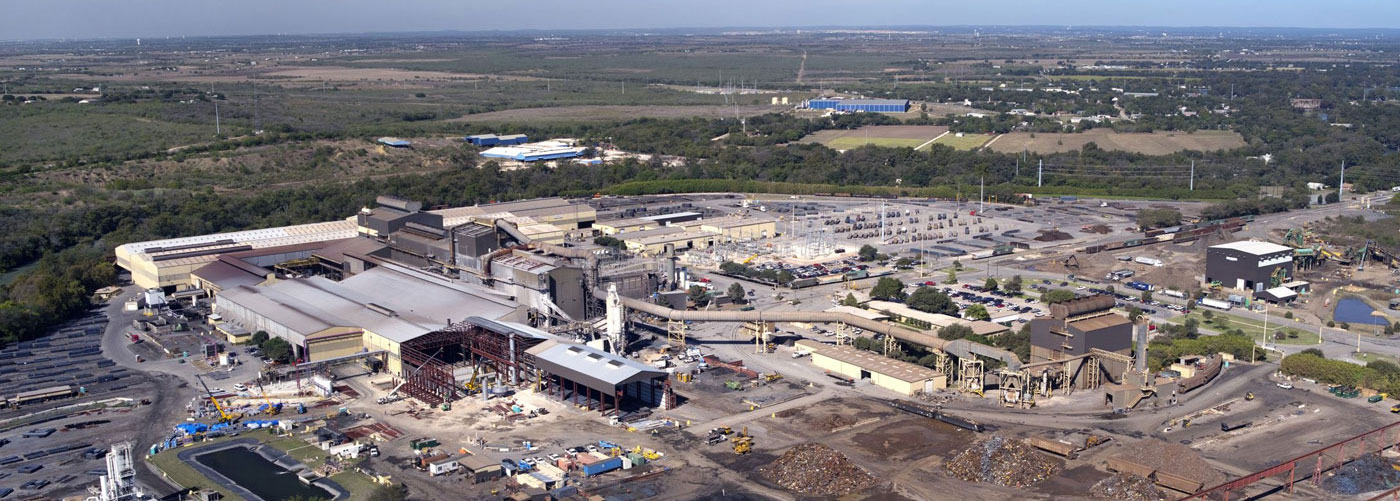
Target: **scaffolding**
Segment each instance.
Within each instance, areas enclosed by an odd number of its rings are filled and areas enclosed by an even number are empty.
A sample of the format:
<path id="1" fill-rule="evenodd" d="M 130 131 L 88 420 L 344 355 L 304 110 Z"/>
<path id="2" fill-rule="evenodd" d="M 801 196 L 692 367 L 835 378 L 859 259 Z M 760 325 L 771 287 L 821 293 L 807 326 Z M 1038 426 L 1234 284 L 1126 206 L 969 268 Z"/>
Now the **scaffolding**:
<path id="1" fill-rule="evenodd" d="M 668 345 L 673 347 L 683 352 L 687 349 L 686 336 L 686 325 L 684 321 L 678 320 L 668 320 L 666 327 Z"/>
<path id="2" fill-rule="evenodd" d="M 959 360 L 959 390 L 966 392 L 975 393 L 980 396 L 984 396 L 984 366 L 981 360 L 965 358 Z"/>
<path id="3" fill-rule="evenodd" d="M 123 501 L 138 500 L 143 498 L 143 493 L 135 482 L 136 473 L 131 453 L 132 445 L 129 441 L 111 445 L 110 453 L 106 457 L 106 474 L 100 477 L 98 501 Z"/>
<path id="4" fill-rule="evenodd" d="M 535 371 L 525 351 L 545 340 L 541 338 L 517 335 L 513 332 L 498 333 L 468 322 L 461 322 L 424 335 L 400 345 L 400 356 L 403 366 L 421 367 L 417 372 L 403 376 L 402 391 L 423 403 L 434 406 L 466 397 L 465 388 L 456 384 L 455 369 L 483 365 L 503 378 L 503 383 L 518 384 L 531 378 Z"/>

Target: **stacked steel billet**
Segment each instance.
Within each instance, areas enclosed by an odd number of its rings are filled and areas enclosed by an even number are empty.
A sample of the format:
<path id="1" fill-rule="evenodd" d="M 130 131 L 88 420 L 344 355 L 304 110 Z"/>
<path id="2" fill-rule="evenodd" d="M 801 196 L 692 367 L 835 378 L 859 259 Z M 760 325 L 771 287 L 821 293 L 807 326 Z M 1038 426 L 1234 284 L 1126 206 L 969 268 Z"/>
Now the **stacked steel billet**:
<path id="1" fill-rule="evenodd" d="M 1062 467 L 1062 462 L 1039 452 L 1033 447 L 1019 440 L 994 436 L 989 439 L 978 443 L 960 453 L 944 466 L 950 475 L 967 481 L 982 482 L 1011 487 L 1024 487 L 1036 484 L 1053 476 Z"/>
<path id="2" fill-rule="evenodd" d="M 1095 498 L 1125 501 L 1160 501 L 1166 499 L 1161 490 L 1157 488 L 1153 481 L 1147 478 L 1127 473 L 1116 473 L 1094 484 L 1090 489 L 1090 495 Z"/>
<path id="3" fill-rule="evenodd" d="M 797 493 L 815 496 L 839 496 L 862 489 L 871 485 L 876 480 L 867 471 L 851 462 L 841 453 L 823 444 L 809 443 L 796 446 L 790 449 L 768 465 L 760 468 L 760 473 L 767 479 Z"/>
<path id="4" fill-rule="evenodd" d="M 1400 472 L 1392 468 L 1392 463 L 1376 454 L 1372 453 L 1361 457 L 1347 464 L 1336 470 L 1334 475 L 1324 478 L 1321 486 L 1327 491 L 1344 495 L 1354 495 L 1362 493 L 1391 489 L 1400 484 Z"/>

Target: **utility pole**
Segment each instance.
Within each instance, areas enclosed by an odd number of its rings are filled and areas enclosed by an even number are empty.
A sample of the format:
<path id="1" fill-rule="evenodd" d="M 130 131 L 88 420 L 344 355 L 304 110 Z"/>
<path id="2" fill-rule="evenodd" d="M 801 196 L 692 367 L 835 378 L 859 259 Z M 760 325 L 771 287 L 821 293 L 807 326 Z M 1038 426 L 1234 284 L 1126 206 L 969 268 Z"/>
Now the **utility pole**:
<path id="1" fill-rule="evenodd" d="M 1262 339 L 1262 346 L 1267 348 L 1268 328 L 1268 309 L 1265 305 L 1264 312 L 1264 323 Z"/>
<path id="2" fill-rule="evenodd" d="M 1190 191 L 1194 191 L 1194 158 L 1191 162 L 1189 189 Z"/>
<path id="3" fill-rule="evenodd" d="M 221 135 L 221 130 L 219 114 L 217 99 L 217 96 L 213 100 L 214 108 L 216 115 L 216 136 Z"/>
<path id="4" fill-rule="evenodd" d="M 984 213 L 985 193 L 985 178 L 981 176 L 979 186 L 979 208 L 978 212 L 979 216 Z"/>
<path id="5" fill-rule="evenodd" d="M 1037 177 L 1037 187 L 1043 186 L 1043 158 L 1039 162 Z"/>
<path id="6" fill-rule="evenodd" d="M 1342 200 L 1342 197 L 1344 193 L 1345 168 L 1345 161 L 1343 160 L 1341 164 L 1340 176 L 1339 183 L 1338 191 L 1339 197 L 1339 204 Z"/>

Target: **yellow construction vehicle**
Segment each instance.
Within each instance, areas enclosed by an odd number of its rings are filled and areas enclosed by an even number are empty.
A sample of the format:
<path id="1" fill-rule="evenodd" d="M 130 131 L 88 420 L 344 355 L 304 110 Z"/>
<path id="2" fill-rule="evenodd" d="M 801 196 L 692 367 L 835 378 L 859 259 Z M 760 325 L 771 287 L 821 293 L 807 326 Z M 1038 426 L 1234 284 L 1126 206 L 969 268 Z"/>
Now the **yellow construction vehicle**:
<path id="1" fill-rule="evenodd" d="M 755 253 L 742 261 L 741 265 L 742 264 L 746 265 L 752 262 L 755 258 L 759 256 L 759 254 Z"/>
<path id="2" fill-rule="evenodd" d="M 209 399 L 221 416 L 219 420 L 222 423 L 232 423 L 237 421 L 239 416 L 226 412 L 221 404 L 217 400 L 212 392 L 200 376 L 196 373 L 196 377 L 198 381 L 205 390 Z"/>
<path id="3" fill-rule="evenodd" d="M 733 451 L 737 454 L 741 455 L 751 452 L 754 440 L 747 432 L 747 427 L 744 427 L 740 433 L 731 439 L 733 446 Z"/>
<path id="4" fill-rule="evenodd" d="M 268 397 L 260 381 L 256 381 L 261 395 L 267 406 L 266 413 L 270 415 L 277 415 L 280 411 L 280 406 L 273 404 Z"/>
<path id="5" fill-rule="evenodd" d="M 1251 392 L 1247 392 L 1245 396 L 1245 400 L 1247 401 L 1251 401 L 1255 399 L 1255 395 Z"/>
<path id="6" fill-rule="evenodd" d="M 765 381 L 770 382 L 776 381 L 782 379 L 784 375 L 774 372 L 776 373 L 767 373 L 762 375 L 762 377 Z"/>
<path id="7" fill-rule="evenodd" d="M 464 389 L 470 394 L 474 393 L 480 390 L 480 384 L 478 381 L 478 374 L 480 365 L 474 365 L 472 374 L 464 385 Z"/>

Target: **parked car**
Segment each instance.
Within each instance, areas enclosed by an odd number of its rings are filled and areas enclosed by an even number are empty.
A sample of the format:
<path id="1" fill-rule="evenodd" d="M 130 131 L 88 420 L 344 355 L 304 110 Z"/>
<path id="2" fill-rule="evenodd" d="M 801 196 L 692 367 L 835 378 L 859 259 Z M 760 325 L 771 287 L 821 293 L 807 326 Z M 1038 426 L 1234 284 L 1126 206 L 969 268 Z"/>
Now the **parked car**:
<path id="1" fill-rule="evenodd" d="M 1294 386 L 1291 383 L 1287 382 L 1281 382 L 1276 385 L 1280 388 L 1285 390 L 1289 389 L 1293 389 Z"/>

